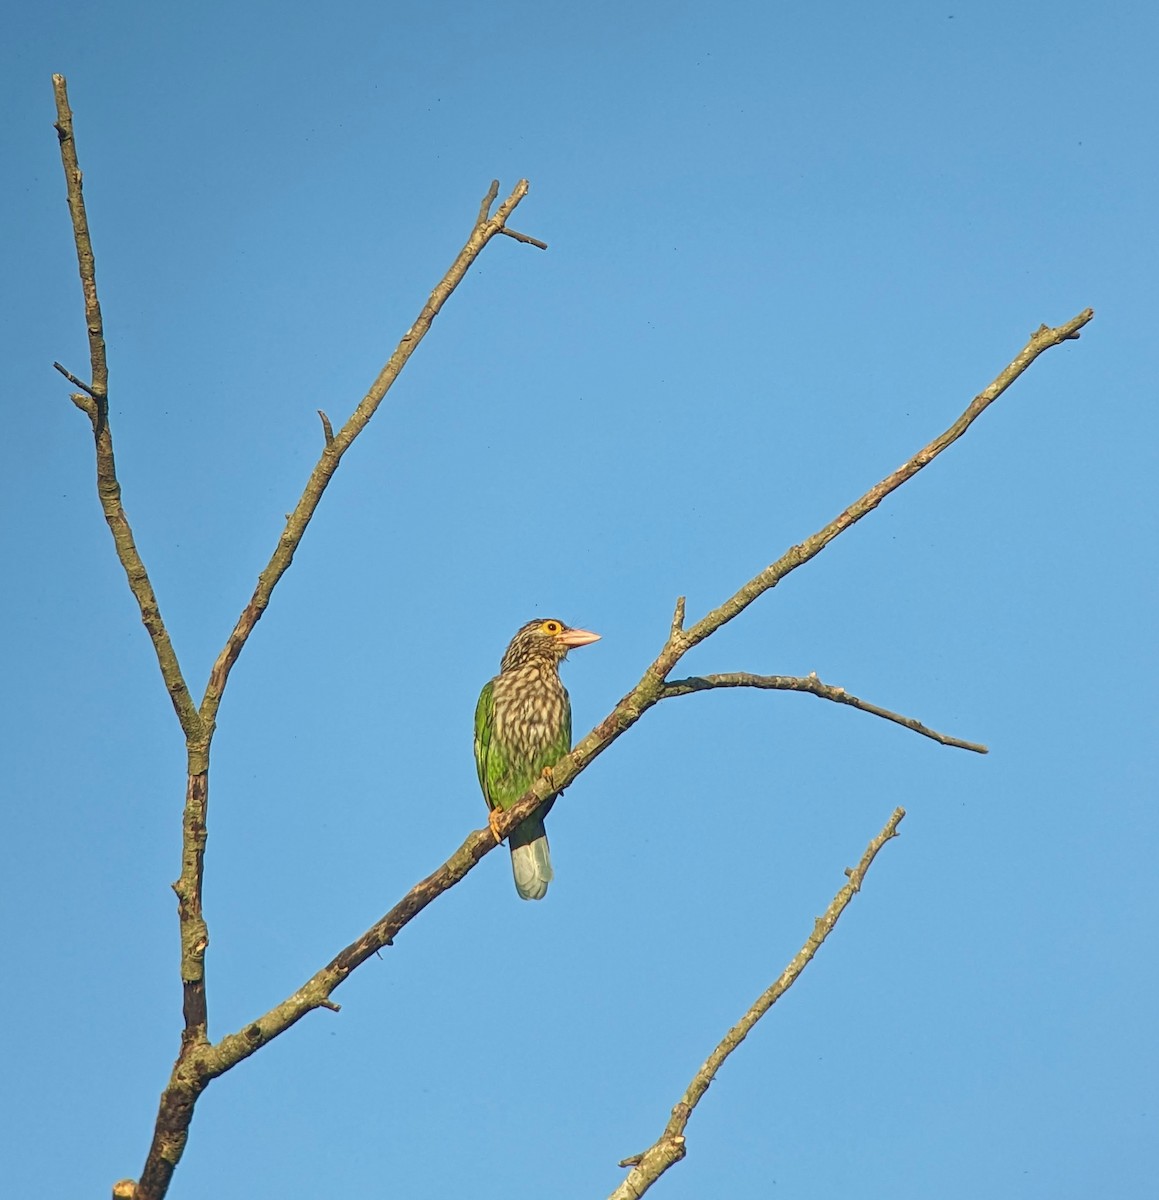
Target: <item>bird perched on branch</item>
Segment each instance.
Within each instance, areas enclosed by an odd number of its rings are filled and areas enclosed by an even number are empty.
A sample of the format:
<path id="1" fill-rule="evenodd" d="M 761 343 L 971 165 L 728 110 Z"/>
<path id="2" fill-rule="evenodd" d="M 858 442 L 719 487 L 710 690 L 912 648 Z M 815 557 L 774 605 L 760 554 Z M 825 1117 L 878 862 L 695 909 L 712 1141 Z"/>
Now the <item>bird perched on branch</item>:
<path id="1" fill-rule="evenodd" d="M 515 634 L 502 659 L 500 673 L 483 687 L 475 713 L 474 749 L 479 781 L 490 812 L 490 825 L 499 840 L 495 822 L 502 812 L 512 807 L 541 775 L 571 749 L 572 726 L 570 700 L 557 671 L 569 650 L 599 640 L 600 634 L 569 627 L 556 618 L 529 621 Z M 553 876 L 544 822 L 552 801 L 509 833 L 509 845 L 516 888 L 522 899 L 542 899 Z"/>

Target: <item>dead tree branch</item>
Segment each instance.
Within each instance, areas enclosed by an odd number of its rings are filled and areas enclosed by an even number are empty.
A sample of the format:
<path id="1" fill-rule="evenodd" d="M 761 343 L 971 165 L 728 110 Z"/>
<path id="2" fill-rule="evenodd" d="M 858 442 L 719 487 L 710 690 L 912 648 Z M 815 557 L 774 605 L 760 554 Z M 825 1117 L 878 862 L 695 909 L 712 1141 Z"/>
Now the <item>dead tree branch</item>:
<path id="1" fill-rule="evenodd" d="M 83 176 L 78 164 L 71 111 L 65 78 L 58 74 L 52 76 L 57 116 L 56 123 L 83 295 L 89 345 L 91 384 L 85 384 L 57 364 L 55 368 L 84 392 L 73 400 L 90 418 L 94 436 L 98 495 L 120 561 L 152 643 L 166 688 L 187 740 L 200 740 L 203 727 L 159 610 L 159 606 L 122 503 L 108 419 L 108 367 L 102 313 L 97 291 L 94 255 L 83 195 Z"/>
<path id="2" fill-rule="evenodd" d="M 498 194 L 498 181 L 493 181 L 480 207 L 479 216 L 463 248 L 432 293 L 357 407 L 341 428 L 326 438 L 324 448 L 267 564 L 259 576 L 255 590 L 211 670 L 200 712 L 208 727 L 213 726 L 228 677 L 248 637 L 268 605 L 273 589 L 290 565 L 312 517 L 343 456 L 369 422 L 406 363 L 428 332 L 435 318 L 488 242 L 505 231 L 506 220 L 529 191 L 528 181 L 520 180 L 510 195 L 491 213 L 491 207 Z"/>
<path id="3" fill-rule="evenodd" d="M 216 1044 L 209 1043 L 204 961 L 209 938 L 201 903 L 206 834 L 209 754 L 221 700 L 234 665 L 298 549 L 319 502 L 344 455 L 368 423 L 435 318 L 488 242 L 500 234 L 544 249 L 540 240 L 508 229 L 505 222 L 529 190 L 524 179 L 497 208 L 498 181 L 489 188 L 466 243 L 346 422 L 335 433 L 323 414 L 323 449 L 254 589 L 212 667 L 200 705 L 193 702 L 122 504 L 109 425 L 107 357 L 92 248 L 65 79 L 54 75 L 58 133 L 83 292 L 92 381 L 86 384 L 59 365 L 57 369 L 79 389 L 71 398 L 88 416 L 93 428 L 99 497 L 118 555 L 147 630 L 186 742 L 188 775 L 184 810 L 181 872 L 177 883 L 185 1021 L 179 1053 L 161 1100 L 152 1142 L 139 1183 L 121 1182 L 139 1200 L 161 1200 L 185 1147 L 194 1107 L 208 1083 L 317 1008 L 336 1009 L 331 994 L 357 966 L 385 945 L 432 901 L 463 878 L 496 844 L 489 829 L 472 832 L 449 859 L 412 889 L 377 922 L 281 1004 Z M 668 683 L 668 676 L 684 655 L 837 538 L 954 442 L 1045 350 L 1076 337 L 1094 315 L 1089 308 L 1058 328 L 1040 327 L 1017 356 L 948 429 L 809 538 L 789 550 L 687 629 L 684 598 L 677 601 L 667 640 L 638 683 L 590 733 L 498 821 L 504 834 L 565 788 L 585 767 L 659 701 L 709 686 L 754 686 L 801 690 L 856 706 L 950 745 L 981 751 L 985 748 L 933 733 L 915 721 L 842 695 L 824 685 L 792 686 L 777 677 L 712 677 Z M 849 893 L 832 915 L 835 921 L 877 850 L 874 846 L 850 878 Z M 817 948 L 807 942 L 798 971 Z"/>
<path id="4" fill-rule="evenodd" d="M 141 1177 L 132 1191 L 137 1200 L 158 1200 L 166 1194 L 172 1173 L 184 1150 L 194 1107 L 207 1082 L 221 1072 L 212 1068 L 209 1042 L 204 960 L 210 937 L 201 906 L 207 816 L 209 755 L 219 707 L 231 671 L 281 577 L 289 567 L 322 496 L 345 453 L 370 420 L 437 315 L 488 242 L 506 231 L 505 221 L 527 193 L 528 181 L 520 180 L 511 194 L 491 213 L 500 186 L 493 180 L 469 237 L 357 407 L 338 432 L 333 433 L 328 417 L 320 412 L 325 438 L 324 448 L 253 592 L 212 668 L 201 703 L 196 706 L 183 675 L 121 501 L 108 415 L 108 365 L 93 253 L 65 78 L 53 75 L 58 134 L 84 298 L 92 383 L 87 385 L 58 363 L 56 369 L 82 391 L 71 398 L 89 416 L 95 435 L 98 493 L 120 560 L 155 649 L 161 672 L 185 736 L 188 774 L 183 819 L 181 870 L 175 885 L 180 926 L 184 1024 L 179 1054 L 161 1100 L 153 1139 Z M 322 995 L 310 1007 L 337 1007 Z M 518 233 L 516 240 L 543 247 L 539 240 Z"/>
<path id="5" fill-rule="evenodd" d="M 629 1175 L 610 1195 L 609 1200 L 638 1200 L 664 1172 L 686 1156 L 685 1130 L 692 1113 L 728 1057 L 776 1002 L 796 981 L 825 941 L 855 894 L 860 890 L 865 876 L 880 849 L 895 836 L 905 813 L 899 806 L 893 813 L 882 830 L 870 842 L 857 867 L 845 870 L 849 880 L 836 895 L 824 914 L 815 921 L 813 931 L 781 975 L 755 1002 L 725 1036 L 694 1076 L 679 1102 L 673 1107 L 670 1118 L 661 1136 L 647 1150 L 621 1161 L 620 1167 L 632 1167 Z"/>
<path id="6" fill-rule="evenodd" d="M 961 435 L 978 414 L 1046 349 L 1074 336 L 1094 315 L 1089 309 L 1061 327 L 1036 331 L 1027 347 L 969 407 L 953 426 L 844 511 L 836 520 L 785 554 L 689 630 L 684 630 L 685 599 L 677 600 L 669 636 L 660 653 L 638 683 L 591 732 L 554 766 L 549 779 L 540 780 L 498 820 L 503 835 L 570 784 L 589 764 L 666 695 L 666 688 L 680 688 L 680 682 L 667 683 L 667 676 L 691 646 L 704 639 L 803 562 L 812 557 Z M 430 903 L 461 880 L 497 845 L 489 828 L 473 831 L 445 862 L 406 893 L 395 906 L 285 1000 L 237 1032 L 202 1050 L 202 1070 L 220 1075 L 329 999 L 332 993 L 362 962 L 393 942 L 394 937 Z"/>
<path id="7" fill-rule="evenodd" d="M 662 691 L 661 700 L 721 688 L 750 688 L 802 692 L 848 706 L 895 723 L 946 746 L 962 749 L 986 755 L 989 749 L 984 745 L 963 740 L 931 729 L 915 719 L 878 706 L 854 696 L 841 687 L 824 684 L 814 672 L 805 677 L 755 675 L 747 673 L 720 673 L 702 677 L 691 677 L 666 683 Z"/>

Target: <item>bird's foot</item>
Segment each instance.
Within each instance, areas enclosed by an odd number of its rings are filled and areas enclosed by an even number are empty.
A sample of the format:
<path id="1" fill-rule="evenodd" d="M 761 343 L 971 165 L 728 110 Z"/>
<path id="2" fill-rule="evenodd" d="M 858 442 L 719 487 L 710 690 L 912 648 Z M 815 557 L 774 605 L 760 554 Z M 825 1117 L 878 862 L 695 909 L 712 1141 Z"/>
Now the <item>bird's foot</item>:
<path id="1" fill-rule="evenodd" d="M 547 766 L 542 769 L 541 774 L 550 787 L 554 792 L 555 788 L 554 773 L 552 767 Z"/>
<path id="2" fill-rule="evenodd" d="M 501 844 L 503 839 L 498 828 L 498 823 L 501 817 L 501 810 L 495 809 L 490 811 L 488 818 L 488 823 L 497 844 Z"/>

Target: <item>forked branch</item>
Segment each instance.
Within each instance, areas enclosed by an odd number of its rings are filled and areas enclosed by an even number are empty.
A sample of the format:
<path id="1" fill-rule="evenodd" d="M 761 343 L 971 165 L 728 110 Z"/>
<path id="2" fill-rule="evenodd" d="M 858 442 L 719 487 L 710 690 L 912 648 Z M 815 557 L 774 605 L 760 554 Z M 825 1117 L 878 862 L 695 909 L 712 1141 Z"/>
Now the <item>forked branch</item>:
<path id="1" fill-rule="evenodd" d="M 209 1042 L 203 965 L 209 934 L 200 908 L 206 832 L 208 757 L 219 706 L 233 666 L 294 557 L 312 517 L 345 452 L 368 423 L 434 319 L 485 245 L 499 234 L 545 249 L 539 240 L 507 228 L 506 222 L 528 190 L 523 180 L 497 208 L 498 182 L 490 187 L 466 243 L 353 413 L 336 433 L 323 414 L 323 450 L 257 584 L 211 670 L 201 703 L 195 704 L 181 670 L 121 502 L 108 419 L 108 367 L 93 255 L 65 81 L 54 75 L 58 131 L 83 292 L 89 342 L 91 383 L 57 367 L 79 390 L 71 398 L 90 418 L 95 439 L 98 493 L 121 562 L 155 650 L 161 672 L 185 736 L 189 758 L 181 873 L 177 884 L 182 946 L 181 972 L 185 993 L 185 1024 L 179 1055 L 162 1098 L 149 1154 L 139 1183 L 124 1181 L 117 1186 L 137 1200 L 161 1200 L 184 1148 L 194 1107 L 206 1085 L 316 1008 L 337 1009 L 330 995 L 359 964 L 390 942 L 423 908 L 464 877 L 496 845 L 490 830 L 474 831 L 445 863 L 413 887 L 392 909 L 279 1006 L 214 1045 Z M 589 734 L 500 819 L 504 834 L 566 787 L 589 763 L 661 700 L 716 686 L 748 686 L 808 691 L 897 722 L 948 745 L 984 752 L 984 747 L 937 734 L 909 718 L 875 707 L 820 683 L 769 676 L 711 676 L 668 683 L 668 676 L 684 655 L 839 536 L 954 442 L 1046 350 L 1074 337 L 1094 316 L 1089 308 L 1059 328 L 1040 327 L 1017 356 L 948 429 L 809 538 L 789 550 L 689 628 L 685 626 L 685 601 L 678 601 L 666 642 L 639 682 Z M 879 846 L 892 835 L 903 814 L 898 810 L 786 973 L 732 1031 L 695 1079 L 659 1143 L 639 1157 L 624 1187 L 670 1155 L 683 1156 L 683 1123 L 674 1124 L 682 1111 L 684 1123 L 723 1059 L 803 968 L 854 893 Z"/>
<path id="2" fill-rule="evenodd" d="M 208 1044 L 204 957 L 209 940 L 201 905 L 207 805 L 206 764 L 191 764 L 184 815 L 182 870 L 175 887 L 179 900 L 186 1030 L 181 1052 L 163 1096 L 151 1148 L 139 1184 L 139 1200 L 155 1200 L 164 1195 L 174 1167 L 183 1150 L 195 1101 L 210 1080 L 254 1051 L 267 1039 L 257 1036 L 257 1023 L 229 1044 L 232 1055 Z M 359 404 L 339 430 L 334 431 L 326 413 L 320 412 L 325 437 L 322 452 L 254 590 L 211 670 L 199 711 L 208 747 L 229 675 L 249 637 L 267 607 L 275 587 L 289 567 L 325 491 L 345 453 L 368 424 L 437 315 L 490 239 L 505 231 L 505 220 L 528 192 L 528 181 L 522 180 L 492 214 L 499 182 L 493 181 L 464 247 L 434 290 Z M 307 1008 L 336 1008 L 327 992 L 312 989 Z"/>
<path id="3" fill-rule="evenodd" d="M 274 587 L 288 568 L 326 488 L 347 449 L 366 426 L 437 315 L 487 243 L 498 234 L 509 233 L 515 240 L 546 248 L 540 240 L 506 230 L 506 220 L 528 191 L 527 180 L 520 181 L 509 197 L 493 211 L 499 184 L 493 181 L 466 242 L 358 406 L 336 434 L 326 414 L 320 412 L 325 438 L 323 450 L 256 586 L 211 671 L 201 704 L 196 706 L 183 675 L 121 501 L 109 423 L 107 358 L 93 253 L 65 78 L 53 75 L 58 134 L 83 293 L 90 352 L 91 384 L 83 381 L 58 363 L 54 367 L 78 389 L 71 399 L 90 418 L 95 438 L 98 493 L 120 560 L 152 642 L 165 683 L 185 735 L 188 769 L 183 821 L 181 872 L 173 888 L 178 896 L 184 1024 L 179 1054 L 161 1101 L 152 1144 L 139 1182 L 121 1181 L 117 1188 L 139 1200 L 160 1200 L 183 1152 L 196 1100 L 216 1071 L 211 1068 L 204 958 L 210 938 L 202 909 L 202 884 L 207 825 L 209 755 L 218 710 L 231 669 L 270 600 Z M 310 1007 L 336 1007 L 323 995 Z"/>
<path id="4" fill-rule="evenodd" d="M 1089 309 L 1061 327 L 1036 331 L 1029 344 L 948 430 L 849 507 L 836 520 L 777 560 L 691 629 L 684 630 L 685 599 L 678 600 L 665 646 L 636 686 L 620 700 L 609 715 L 552 768 L 549 778 L 540 779 L 498 822 L 504 835 L 572 782 L 599 755 L 672 689 L 671 695 L 679 695 L 687 681 L 667 683 L 667 676 L 691 646 L 707 637 L 802 562 L 807 561 L 962 434 L 982 410 L 1047 348 L 1074 336 L 1094 316 Z M 216 1075 L 225 1071 L 330 999 L 332 993 L 358 965 L 386 946 L 419 912 L 466 876 L 497 844 L 489 829 L 475 830 L 443 864 L 413 887 L 386 914 L 285 1000 L 239 1031 L 204 1049 L 204 1070 Z M 910 720 L 864 704 L 866 710 L 905 723 Z M 969 742 L 963 748 L 983 750 Z M 933 736 L 923 725 L 918 731 Z"/>

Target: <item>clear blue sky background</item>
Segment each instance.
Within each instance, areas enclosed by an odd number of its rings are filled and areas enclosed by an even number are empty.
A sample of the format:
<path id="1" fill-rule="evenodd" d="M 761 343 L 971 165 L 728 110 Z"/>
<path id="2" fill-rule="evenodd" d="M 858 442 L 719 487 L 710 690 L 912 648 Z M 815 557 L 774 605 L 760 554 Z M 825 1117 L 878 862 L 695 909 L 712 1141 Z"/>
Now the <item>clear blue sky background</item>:
<path id="1" fill-rule="evenodd" d="M 544 904 L 518 902 L 504 853 L 493 855 L 340 989 L 341 1014 L 316 1013 L 213 1087 L 201 1103 L 172 1197 L 604 1197 L 621 1178 L 617 1160 L 650 1144 L 704 1055 L 789 960 L 895 804 L 910 814 L 816 962 L 722 1072 L 689 1125 L 689 1157 L 652 1193 L 660 1198 L 1148 1195 L 1159 1165 L 1155 1027 L 1156 324 L 1156 9 L 1151 5 L 957 3 L 224 4 L 56 4 L 10 16 L 3 53 L 6 406 L 3 961 L 5 1180 L 12 1195 L 94 1196 L 139 1170 L 180 1029 L 175 879 L 183 786 L 181 737 L 94 497 L 90 432 L 51 361 L 87 372 L 83 319 L 53 123 L 50 72 L 69 76 L 108 329 L 115 433 L 126 504 L 188 678 L 199 689 L 322 445 L 316 408 L 346 417 L 462 243 L 490 179 L 532 181 L 513 225 L 550 242 L 547 254 L 503 239 L 489 247 L 346 462 L 232 679 L 215 748 L 206 890 L 212 1035 L 229 1033 L 286 996 L 483 823 L 471 752 L 472 705 L 518 624 L 552 614 L 604 634 L 564 667 L 580 734 L 608 713 L 661 646 L 678 593 L 697 618 L 942 430 L 1044 323 L 1097 309 L 1084 338 L 1048 353 L 944 458 L 686 661 L 687 670 L 809 673 L 993 749 L 980 759 L 804 695 L 717 693 L 664 703 L 581 777 L 549 818 L 558 878 Z"/>

